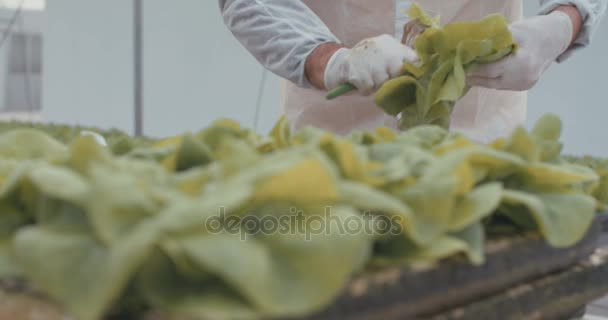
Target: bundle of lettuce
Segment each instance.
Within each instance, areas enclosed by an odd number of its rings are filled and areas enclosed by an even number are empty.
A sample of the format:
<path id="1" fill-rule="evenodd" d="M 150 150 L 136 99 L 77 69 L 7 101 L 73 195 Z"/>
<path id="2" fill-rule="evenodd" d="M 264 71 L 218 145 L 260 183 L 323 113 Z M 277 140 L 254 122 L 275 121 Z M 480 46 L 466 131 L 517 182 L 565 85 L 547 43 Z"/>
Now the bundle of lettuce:
<path id="1" fill-rule="evenodd" d="M 414 3 L 408 12 L 411 19 L 424 26 L 424 31 L 415 38 L 414 47 L 421 61 L 414 64 L 406 63 L 403 68 L 403 75 L 385 83 L 376 94 L 375 101 L 387 114 L 400 117 L 400 128 L 405 130 L 418 125 L 432 124 L 448 128 L 452 111 L 456 102 L 467 93 L 470 88 L 466 84 L 466 74 L 480 64 L 497 61 L 516 51 L 517 47 L 508 28 L 507 20 L 502 15 L 494 14 L 476 22 L 456 22 L 440 27 L 438 18 L 433 18 Z"/>
<path id="2" fill-rule="evenodd" d="M 0 279 L 23 279 L 80 320 L 97 320 L 114 311 L 139 308 L 161 310 L 172 315 L 206 319 L 249 319 L 300 316 L 320 310 L 331 304 L 353 275 L 384 266 L 432 266 L 447 259 L 467 259 L 473 264 L 484 264 L 484 242 L 496 230 L 510 229 L 512 233 L 536 232 L 557 248 L 572 246 L 582 239 L 606 199 L 608 184 L 591 167 L 572 164 L 561 157 L 560 120 L 551 114 L 541 119 L 530 133 L 521 127 L 510 136 L 485 147 L 437 126 L 420 126 L 398 135 L 386 128 L 340 137 L 319 129 L 309 128 L 291 134 L 285 121 L 280 121 L 269 136 L 261 136 L 228 120 L 218 121 L 197 133 L 187 133 L 117 155 L 90 137 L 75 135 L 67 145 L 34 128 L 8 130 L 0 135 Z"/>

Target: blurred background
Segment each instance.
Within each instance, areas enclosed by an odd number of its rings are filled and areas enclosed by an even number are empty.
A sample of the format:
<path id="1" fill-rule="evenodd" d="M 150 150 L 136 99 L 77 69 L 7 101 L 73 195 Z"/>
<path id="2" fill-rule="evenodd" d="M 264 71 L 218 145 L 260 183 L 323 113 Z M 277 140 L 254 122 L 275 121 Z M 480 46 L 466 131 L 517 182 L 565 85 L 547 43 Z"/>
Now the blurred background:
<path id="1" fill-rule="evenodd" d="M 280 79 L 265 71 L 238 43 L 223 25 L 216 0 L 181 0 L 172 2 L 157 0 L 142 0 L 141 33 L 134 32 L 137 24 L 133 0 L 38 0 L 0 0 L 0 118 L 88 125 L 104 128 L 115 127 L 133 134 L 135 129 L 135 94 L 140 91 L 143 110 L 141 121 L 143 133 L 152 136 L 168 136 L 202 128 L 217 118 L 230 118 L 266 134 L 281 115 Z M 564 142 L 568 153 L 608 156 L 608 83 L 608 21 L 604 21 L 591 47 L 578 53 L 565 63 L 554 66 L 530 94 L 528 126 L 546 112 L 557 113 L 565 122 Z M 141 37 L 141 92 L 134 81 L 136 60 L 134 40 L 139 33 Z M 536 1 L 524 1 L 527 14 L 534 14 L 538 7 Z"/>

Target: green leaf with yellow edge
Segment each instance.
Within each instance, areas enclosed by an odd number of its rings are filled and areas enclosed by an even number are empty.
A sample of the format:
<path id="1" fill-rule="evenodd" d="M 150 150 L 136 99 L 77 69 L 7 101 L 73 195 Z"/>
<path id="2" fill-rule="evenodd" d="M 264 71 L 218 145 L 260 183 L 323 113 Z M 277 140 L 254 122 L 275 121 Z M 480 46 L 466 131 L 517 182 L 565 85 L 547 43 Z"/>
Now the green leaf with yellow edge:
<path id="1" fill-rule="evenodd" d="M 456 48 L 456 56 L 458 63 L 455 65 L 460 68 L 459 73 L 459 78 L 463 79 L 460 77 L 465 76 L 465 70 L 464 66 L 470 66 L 472 62 L 480 63 L 481 57 L 486 58 L 493 54 L 493 41 L 489 39 L 473 40 L 475 39 L 468 39 L 460 42 Z"/>
<path id="2" fill-rule="evenodd" d="M 467 257 L 469 261 L 475 265 L 480 265 L 484 263 L 483 250 L 484 236 L 483 229 L 480 223 L 476 223 L 459 232 L 450 234 L 444 234 L 432 242 L 424 245 L 417 244 L 402 236 L 392 236 L 382 240 L 376 244 L 376 257 L 372 263 L 382 266 L 387 265 L 404 264 L 410 266 L 418 266 L 427 267 L 432 266 L 444 259 L 452 257 L 459 254 L 463 254 Z"/>
<path id="3" fill-rule="evenodd" d="M 394 182 L 408 177 L 415 178 L 420 177 L 429 165 L 437 159 L 429 152 L 423 149 L 413 146 L 404 146 L 398 143 L 393 143 L 389 144 L 380 144 L 369 147 L 369 156 L 372 161 L 383 164 L 379 168 L 374 170 L 372 174 L 376 175 L 386 182 Z"/>
<path id="4" fill-rule="evenodd" d="M 439 179 L 450 180 L 454 183 L 456 187 L 453 194 L 458 195 L 466 194 L 472 190 L 475 184 L 475 173 L 468 160 L 466 153 L 452 153 L 439 158 L 430 165 L 429 165 L 422 178 L 422 181 L 430 184 Z"/>
<path id="5" fill-rule="evenodd" d="M 391 129 L 392 128 L 384 127 L 378 127 L 375 131 L 375 135 L 383 142 L 391 142 L 395 140 L 397 136 L 396 132 Z"/>
<path id="6" fill-rule="evenodd" d="M 161 166 L 162 166 L 168 171 L 173 172 L 177 171 L 177 157 L 178 157 L 177 153 L 172 153 L 168 155 L 165 158 L 160 161 Z"/>
<path id="7" fill-rule="evenodd" d="M 329 169 L 330 174 L 337 178 L 339 175 L 339 171 L 333 164 L 317 146 L 307 144 L 295 146 L 285 150 L 281 150 L 265 155 L 263 159 L 253 165 L 249 165 L 239 168 L 235 168 L 230 164 L 226 165 L 226 161 L 218 164 L 222 173 L 217 176 L 224 179 L 238 180 L 240 183 L 253 184 L 266 180 L 271 177 L 291 168 L 305 159 L 316 159 Z"/>
<path id="8" fill-rule="evenodd" d="M 425 93 L 425 98 L 422 102 L 418 101 L 418 111 L 422 116 L 426 116 L 429 112 L 432 106 L 441 101 L 446 101 L 445 99 L 441 99 L 440 95 L 442 90 L 445 85 L 446 80 L 454 70 L 454 68 L 457 58 L 455 57 L 452 59 L 444 61 L 440 61 L 438 66 L 431 75 L 430 80 L 427 85 L 427 89 Z"/>
<path id="9" fill-rule="evenodd" d="M 181 143 L 182 137 L 183 136 L 175 136 L 173 137 L 167 138 L 160 141 L 159 141 L 152 146 L 152 148 L 159 149 L 164 149 L 168 147 L 176 147 Z"/>
<path id="10" fill-rule="evenodd" d="M 508 29 L 508 22 L 505 17 L 499 14 L 491 14 L 478 21 L 461 21 L 448 24 L 441 30 L 444 32 L 434 39 L 439 51 L 443 56 L 458 48 L 462 41 L 489 41 L 492 43 L 493 53 L 506 48 L 511 48 L 515 51 L 517 46 L 513 40 L 512 36 Z M 476 46 L 467 46 L 464 50 L 482 53 L 489 53 L 484 50 L 480 51 Z"/>
<path id="11" fill-rule="evenodd" d="M 413 231 L 418 234 L 414 238 L 423 243 L 429 243 L 450 229 L 452 213 L 457 203 L 457 198 L 471 191 L 475 183 L 475 173 L 462 155 L 450 155 L 439 159 L 428 166 L 420 180 L 413 185 L 401 191 L 397 196 L 407 204 L 414 211 L 417 224 Z"/>
<path id="12" fill-rule="evenodd" d="M 399 157 L 386 162 L 381 165 L 376 169 L 369 173 L 377 183 L 370 183 L 369 181 L 359 180 L 360 182 L 365 183 L 370 186 L 379 188 L 385 186 L 395 183 L 414 182 L 415 180 L 412 169 L 405 164 L 403 157 Z"/>
<path id="13" fill-rule="evenodd" d="M 464 249 L 464 252 L 467 256 L 470 262 L 475 265 L 481 265 L 485 262 L 484 251 L 484 247 L 485 237 L 484 230 L 482 225 L 479 221 L 478 223 L 472 223 L 462 230 L 450 234 L 450 236 L 466 243 L 466 249 Z"/>
<path id="14" fill-rule="evenodd" d="M 43 133 L 32 129 L 19 129 L 0 134 L 0 156 L 18 159 L 60 159 L 66 155 L 67 148 L 66 146 Z"/>
<path id="15" fill-rule="evenodd" d="M 38 161 L 23 161 L 19 166 L 15 167 L 15 170 L 9 175 L 5 178 L 0 189 L 0 198 L 4 200 L 10 200 L 15 202 L 13 203 L 18 203 L 24 200 L 31 203 L 25 203 L 26 208 L 34 206 L 31 202 L 35 201 L 31 198 L 34 196 L 27 195 L 22 189 L 23 183 L 26 179 L 27 174 L 35 165 Z"/>
<path id="16" fill-rule="evenodd" d="M 454 101 L 459 99 L 462 95 L 462 90 L 464 90 L 454 75 L 448 75 L 444 83 L 441 85 L 440 90 L 435 99 L 434 103 L 436 104 L 442 101 Z M 449 117 L 450 113 L 448 111 L 447 116 Z M 432 118 L 440 118 L 435 116 Z M 431 110 L 434 108 L 432 106 Z"/>
<path id="17" fill-rule="evenodd" d="M 36 225 L 45 227 L 54 230 L 66 232 L 70 232 L 76 230 L 90 230 L 85 211 L 80 207 L 68 202 L 51 198 L 43 194 L 42 194 L 37 197 L 36 205 L 33 209 Z"/>
<path id="18" fill-rule="evenodd" d="M 574 245 L 583 238 L 592 222 L 595 215 L 596 202 L 593 198 L 584 194 L 570 193 L 535 193 L 535 194 L 512 190 L 504 190 L 502 202 L 512 208 L 508 212 L 516 211 L 520 213 L 525 212 L 534 220 L 540 232 L 549 243 L 555 247 L 568 247 Z"/>
<path id="19" fill-rule="evenodd" d="M 375 189 L 363 184 L 348 182 L 342 182 L 339 187 L 341 202 L 345 204 L 351 205 L 365 213 L 381 213 L 389 215 L 392 219 L 391 221 L 399 224 L 399 228 L 413 240 L 423 242 L 425 236 L 418 236 L 425 231 L 418 229 L 425 226 L 417 224 L 416 217 L 413 210 L 405 203 L 393 196 L 380 190 Z"/>
<path id="20" fill-rule="evenodd" d="M 464 229 L 468 226 L 480 221 L 484 218 L 494 213 L 501 202 L 503 189 L 500 183 L 490 183 L 477 187 L 467 194 L 458 198 L 455 205 L 453 212 L 450 219 L 449 226 L 449 231 L 459 231 Z"/>
<path id="21" fill-rule="evenodd" d="M 562 159 L 563 163 L 577 164 L 588 168 L 595 171 L 599 178 L 599 181 L 587 185 L 585 189 L 587 193 L 593 195 L 598 201 L 599 210 L 605 210 L 604 207 L 608 207 L 608 160 L 600 158 L 588 156 L 578 157 L 567 156 Z"/>
<path id="22" fill-rule="evenodd" d="M 296 202 L 311 203 L 322 203 L 334 201 L 338 198 L 338 193 L 335 179 L 330 172 L 330 168 L 326 167 L 323 163 L 316 159 L 304 159 L 290 168 L 273 176 L 257 185 L 255 195 L 256 201 L 292 200 Z"/>
<path id="23" fill-rule="evenodd" d="M 282 233 L 276 232 L 251 236 L 244 241 L 238 234 L 185 234 L 174 239 L 195 265 L 222 280 L 228 288 L 241 295 L 233 297 L 233 303 L 239 303 L 241 297 L 256 309 L 261 316 L 275 316 L 283 314 L 301 315 L 322 308 L 339 294 L 345 282 L 357 270 L 361 269 L 361 264 L 370 253 L 371 246 L 370 237 L 363 233 L 348 233 L 341 229 L 347 220 L 358 216 L 355 211 L 347 207 L 332 207 L 331 214 L 341 223 L 331 224 L 326 220 L 327 228 L 323 232 L 311 234 L 307 242 L 305 234 L 292 230 Z M 194 296 L 204 296 L 206 285 L 197 288 L 172 288 L 178 293 L 183 291 L 185 300 L 189 289 Z M 198 318 L 211 316 L 203 309 L 199 309 Z M 324 215 L 318 215 L 320 220 L 325 219 Z"/>
<path id="24" fill-rule="evenodd" d="M 274 140 L 278 148 L 283 148 L 289 146 L 290 134 L 290 130 L 289 123 L 286 117 L 282 116 L 278 122 L 274 126 L 270 133 L 270 135 Z"/>
<path id="25" fill-rule="evenodd" d="M 448 131 L 443 128 L 437 126 L 423 125 L 408 130 L 407 134 L 403 134 L 399 136 L 395 141 L 406 145 L 410 145 L 417 146 L 424 149 L 430 149 L 435 146 L 443 142 L 448 136 Z"/>
<path id="26" fill-rule="evenodd" d="M 86 227 L 87 223 L 84 212 L 78 207 L 87 200 L 88 192 L 88 187 L 78 175 L 64 168 L 34 161 L 23 163 L 7 180 L 0 193 L 6 202 L 7 217 L 12 216 L 11 220 L 15 219 L 17 214 L 22 216 L 18 219 L 26 221 L 30 219 L 38 224 L 60 229 L 70 229 Z M 57 188 L 58 184 L 64 188 Z M 19 211 L 15 211 L 18 206 Z"/>
<path id="27" fill-rule="evenodd" d="M 544 163 L 535 163 L 533 164 L 529 164 L 523 167 L 519 174 L 523 177 L 528 185 L 539 187 L 556 187 L 595 182 L 599 180 L 599 178 L 593 170 L 580 166 L 576 165 L 563 164 L 559 165 Z"/>
<path id="28" fill-rule="evenodd" d="M 406 260 L 413 265 L 425 266 L 426 265 L 432 265 L 441 260 L 455 255 L 459 253 L 467 253 L 470 249 L 469 245 L 466 242 L 454 237 L 447 236 L 443 236 L 426 246 L 417 248 L 417 250 L 412 250 L 412 255 L 407 257 Z"/>
<path id="29" fill-rule="evenodd" d="M 175 163 L 177 171 L 184 171 L 196 167 L 206 165 L 213 161 L 213 157 L 211 151 L 202 143 L 191 134 L 185 134 L 182 139 L 180 145 L 177 150 Z"/>
<path id="30" fill-rule="evenodd" d="M 445 127 L 449 125 L 449 117 L 452 111 L 453 103 L 441 101 L 431 106 L 426 116 L 426 120 L 428 124 L 436 126 Z"/>
<path id="31" fill-rule="evenodd" d="M 0 202 L 0 279 L 7 279 L 19 277 L 23 276 L 21 268 L 18 264 L 13 253 L 12 236 L 18 229 L 30 223 L 29 215 L 26 213 L 19 210 L 5 199 Z"/>
<path id="32" fill-rule="evenodd" d="M 154 202 L 148 187 L 135 177 L 99 166 L 92 169 L 92 178 L 90 188 L 93 198 L 86 204 L 87 214 L 92 228 L 101 241 L 106 244 L 116 244 L 124 237 L 132 232 L 137 225 L 157 212 L 158 207 Z"/>
<path id="33" fill-rule="evenodd" d="M 31 227 L 20 229 L 14 240 L 14 252 L 28 279 L 52 298 L 66 308 L 69 313 L 83 320 L 99 320 L 102 315 L 121 294 L 134 274 L 149 254 L 158 235 L 158 229 L 154 222 L 141 227 L 123 239 L 117 247 L 105 248 L 96 241 L 89 232 L 58 232 L 40 227 Z"/>
<path id="34" fill-rule="evenodd" d="M 557 160 L 560 156 L 562 152 L 563 148 L 563 144 L 561 142 L 553 141 L 538 141 L 537 144 L 540 150 L 540 160 L 542 161 L 553 162 Z"/>
<path id="35" fill-rule="evenodd" d="M 532 130 L 531 134 L 536 137 L 551 141 L 558 141 L 561 135 L 562 131 L 562 123 L 560 119 L 556 115 L 552 114 L 546 114 L 539 119 L 535 124 Z"/>
<path id="36" fill-rule="evenodd" d="M 421 23 L 426 26 L 437 28 L 440 26 L 440 16 L 434 17 L 430 15 L 419 6 L 418 3 L 414 2 L 407 11 L 408 16 L 413 20 L 417 20 Z"/>
<path id="37" fill-rule="evenodd" d="M 244 139 L 248 138 L 249 133 L 245 130 L 237 123 L 231 120 L 217 120 L 209 127 L 202 130 L 196 135 L 200 140 L 211 152 L 215 152 L 219 148 L 225 143 L 234 139 Z"/>
<path id="38" fill-rule="evenodd" d="M 430 64 L 426 64 L 420 65 L 420 66 L 409 63 L 405 63 L 402 67 L 401 72 L 401 74 L 408 74 L 410 75 L 415 79 L 422 77 L 426 72 L 427 74 L 429 67 L 430 69 Z"/>
<path id="39" fill-rule="evenodd" d="M 403 190 L 398 196 L 403 201 L 411 208 L 414 214 L 416 224 L 411 228 L 412 238 L 419 243 L 428 244 L 436 240 L 449 229 L 451 214 L 455 204 L 455 195 L 459 183 L 452 177 L 433 183 L 429 181 L 421 181 L 410 187 Z M 443 201 L 437 201 L 440 197 Z"/>
<path id="40" fill-rule="evenodd" d="M 454 152 L 456 150 L 477 146 L 468 139 L 462 136 L 454 136 L 453 138 L 447 139 L 438 145 L 432 148 L 433 153 L 440 156 L 450 152 Z"/>
<path id="41" fill-rule="evenodd" d="M 321 129 L 309 126 L 294 133 L 291 137 L 291 141 L 290 141 L 292 145 L 312 145 L 317 144 L 321 141 L 325 139 L 329 136 L 331 138 L 331 134 Z"/>
<path id="42" fill-rule="evenodd" d="M 136 145 L 135 144 L 132 140 L 126 137 L 121 137 L 111 143 L 110 146 L 112 153 L 116 155 L 124 155 L 128 153 L 134 149 Z"/>
<path id="43" fill-rule="evenodd" d="M 379 167 L 379 163 L 374 163 L 367 159 L 367 150 L 351 143 L 347 140 L 326 138 L 320 142 L 320 147 L 335 164 L 340 169 L 342 177 L 349 179 L 364 182 L 373 185 L 382 185 L 384 181 L 373 174 L 373 171 Z"/>
<path id="44" fill-rule="evenodd" d="M 206 270 L 197 265 L 188 255 L 180 240 L 176 240 L 174 237 L 164 239 L 160 245 L 160 248 L 164 254 L 168 256 L 174 265 L 177 272 L 184 277 L 189 279 L 192 281 L 200 281 L 202 282 L 212 280 L 214 276 Z"/>
<path id="45" fill-rule="evenodd" d="M 14 255 L 13 250 L 12 238 L 3 236 L 0 239 L 0 279 L 14 279 L 18 278 L 23 277 L 23 271 L 21 267 L 17 262 Z"/>
<path id="46" fill-rule="evenodd" d="M 604 170 L 598 170 L 598 172 L 600 179 L 599 185 L 597 187 L 594 192 L 594 196 L 600 201 L 604 203 L 608 204 L 608 169 Z"/>
<path id="47" fill-rule="evenodd" d="M 30 223 L 30 217 L 27 213 L 20 210 L 14 205 L 7 200 L 0 200 L 0 238 L 4 238 L 9 237 L 16 231 L 20 228 Z"/>
<path id="48" fill-rule="evenodd" d="M 364 163 L 365 159 L 359 159 L 363 156 L 355 151 L 356 146 L 350 143 L 346 140 L 328 138 L 321 141 L 320 147 L 335 164 L 339 167 L 343 177 L 348 178 L 355 179 L 362 176 L 365 170 Z"/>
<path id="49" fill-rule="evenodd" d="M 65 164 L 78 173 L 84 176 L 88 174 L 90 167 L 96 163 L 102 163 L 110 165 L 113 161 L 112 156 L 108 150 L 99 144 L 91 137 L 84 136 L 77 139 L 70 145 L 69 156 L 65 163 Z"/>
<path id="50" fill-rule="evenodd" d="M 474 147 L 461 152 L 468 153 L 467 158 L 470 164 L 475 168 L 482 168 L 486 170 L 486 178 L 495 180 L 504 178 L 519 171 L 525 162 L 520 158 L 510 153 L 494 150 L 490 148 Z"/>
<path id="51" fill-rule="evenodd" d="M 211 126 L 214 127 L 223 128 L 236 132 L 243 130 L 243 129 L 239 123 L 231 119 L 218 119 L 213 122 Z"/>
<path id="52" fill-rule="evenodd" d="M 540 161 L 554 161 L 561 153 L 563 146 L 559 141 L 562 129 L 562 122 L 556 115 L 548 114 L 540 118 L 536 123 L 531 133 L 535 140 L 540 151 Z"/>
<path id="53" fill-rule="evenodd" d="M 402 112 L 405 108 L 415 104 L 416 102 L 416 91 L 418 84 L 417 80 L 415 78 L 406 75 L 389 80 L 382 85 L 375 95 L 375 103 L 383 109 L 389 115 L 395 116 Z"/>
<path id="54" fill-rule="evenodd" d="M 537 146 L 532 136 L 527 133 L 524 128 L 520 127 L 513 132 L 505 146 L 504 150 L 508 152 L 518 156 L 527 161 L 538 161 L 540 158 L 540 151 Z"/>
<path id="55" fill-rule="evenodd" d="M 9 176 L 17 169 L 17 167 L 21 165 L 22 161 L 16 159 L 8 158 L 0 156 L 0 185 L 4 183 L 8 177 Z"/>
<path id="56" fill-rule="evenodd" d="M 85 180 L 79 175 L 71 170 L 63 167 L 53 166 L 46 164 L 39 164 L 28 172 L 27 176 L 30 182 L 37 188 L 39 192 L 47 196 L 69 202 L 78 205 L 84 205 L 89 193 L 89 186 Z"/>
<path id="57" fill-rule="evenodd" d="M 197 196 L 201 194 L 203 189 L 205 186 L 219 177 L 219 166 L 212 166 L 214 165 L 203 168 L 199 168 L 190 170 L 177 174 L 172 177 L 173 178 L 177 188 L 182 192 L 188 195 Z"/>
<path id="58" fill-rule="evenodd" d="M 125 155 L 127 157 L 131 159 L 137 159 L 147 161 L 152 161 L 160 163 L 166 170 L 171 171 L 175 171 L 176 162 L 177 158 L 176 151 L 179 145 L 171 145 L 161 148 L 153 148 L 149 147 L 139 148 L 135 148 Z"/>
<path id="59" fill-rule="evenodd" d="M 188 276 L 182 273 L 171 259 L 157 250 L 142 268 L 136 277 L 135 282 L 136 291 L 148 305 L 153 305 L 158 310 L 173 317 L 201 317 L 201 315 L 214 319 L 254 320 L 259 318 L 259 313 L 235 291 L 229 288 L 219 280 L 202 281 Z"/>

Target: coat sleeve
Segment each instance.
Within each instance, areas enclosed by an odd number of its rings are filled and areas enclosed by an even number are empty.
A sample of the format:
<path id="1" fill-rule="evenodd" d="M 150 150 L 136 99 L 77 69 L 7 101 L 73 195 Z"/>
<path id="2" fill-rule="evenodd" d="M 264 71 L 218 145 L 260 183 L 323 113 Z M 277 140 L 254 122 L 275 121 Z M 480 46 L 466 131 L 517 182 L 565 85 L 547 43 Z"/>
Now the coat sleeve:
<path id="1" fill-rule="evenodd" d="M 319 45 L 330 42 L 339 42 L 336 37 L 313 11 L 301 1 L 293 0 L 219 0 L 219 6 L 225 24 L 236 38 L 263 66 L 275 74 L 289 80 L 299 86 L 307 88 L 312 87 L 305 74 L 305 62 L 310 53 Z"/>
<path id="2" fill-rule="evenodd" d="M 546 14 L 554 10 L 556 7 L 564 5 L 571 5 L 577 7 L 580 12 L 583 19 L 583 26 L 580 34 L 571 47 L 558 58 L 558 62 L 568 59 L 575 51 L 588 46 L 591 42 L 606 12 L 608 5 L 608 0 L 540 0 L 541 7 L 540 14 Z"/>

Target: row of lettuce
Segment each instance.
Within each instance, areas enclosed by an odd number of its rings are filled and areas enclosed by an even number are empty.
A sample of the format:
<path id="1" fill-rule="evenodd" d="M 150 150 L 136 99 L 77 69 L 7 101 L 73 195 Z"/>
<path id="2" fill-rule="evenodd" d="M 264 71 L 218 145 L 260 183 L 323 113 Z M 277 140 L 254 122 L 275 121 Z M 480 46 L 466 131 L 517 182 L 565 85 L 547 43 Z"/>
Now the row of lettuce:
<path id="1" fill-rule="evenodd" d="M 304 315 L 322 309 L 332 302 L 353 275 L 376 267 L 432 265 L 446 259 L 465 258 L 475 265 L 484 263 L 484 244 L 493 234 L 539 232 L 550 245 L 561 248 L 577 244 L 608 201 L 608 167 L 603 159 L 562 157 L 561 121 L 548 114 L 529 132 L 522 128 L 490 145 L 478 145 L 462 136 L 434 126 L 420 126 L 398 134 L 386 128 L 340 136 L 312 127 L 293 133 L 282 119 L 269 135 L 260 135 L 229 120 L 217 121 L 203 130 L 166 139 L 132 138 L 120 132 L 52 125 L 0 124 L 0 279 L 24 278 L 78 318 L 86 320 L 101 319 L 107 312 L 144 306 L 173 314 L 216 319 L 253 319 Z M 100 132 L 109 142 L 108 148 L 79 133 L 83 129 Z"/>

